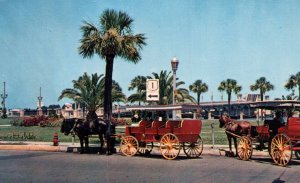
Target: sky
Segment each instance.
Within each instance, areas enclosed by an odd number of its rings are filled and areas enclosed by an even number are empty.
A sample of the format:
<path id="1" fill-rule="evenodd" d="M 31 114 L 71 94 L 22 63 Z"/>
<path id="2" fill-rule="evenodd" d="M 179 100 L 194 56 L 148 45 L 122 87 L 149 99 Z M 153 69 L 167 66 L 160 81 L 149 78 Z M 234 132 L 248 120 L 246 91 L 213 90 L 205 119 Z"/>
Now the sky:
<path id="1" fill-rule="evenodd" d="M 3 94 L 3 82 L 6 82 L 6 91 L 8 95 L 6 102 L 7 108 L 36 108 L 39 92 L 41 86 L 44 106 L 55 104 L 62 105 L 70 100 L 57 101 L 57 99 L 63 89 L 72 87 L 72 80 L 76 79 L 85 72 L 105 74 L 105 61 L 96 55 L 91 59 L 84 59 L 78 52 L 82 35 L 80 28 L 85 20 L 98 25 L 100 16 L 105 9 L 112 9 L 125 12 L 134 19 L 133 26 L 134 34 L 144 33 L 147 38 L 146 45 L 141 52 L 142 59 L 136 65 L 120 58 L 115 59 L 113 77 L 121 86 L 124 93 L 128 96 L 134 92 L 128 90 L 129 83 L 136 76 L 140 75 L 149 76 L 154 72 L 158 73 L 162 70 L 171 71 L 171 59 L 176 56 L 179 61 L 177 76 L 180 80 L 185 82 L 186 88 L 196 80 L 200 79 L 209 85 L 209 91 L 203 95 L 203 101 L 210 101 L 212 95 L 215 102 L 221 100 L 221 94 L 217 89 L 221 81 L 228 78 L 235 79 L 243 88 L 240 94 L 257 93 L 250 91 L 249 86 L 254 83 L 258 78 L 263 76 L 275 86 L 274 90 L 267 93 L 272 99 L 291 93 L 283 88 L 290 75 L 300 72 L 300 1 L 285 0 L 281 1 L 277 0 L 235 0 L 221 1 L 209 0 L 205 1 L 193 0 L 186 1 L 178 0 L 149 0 L 145 1 L 131 0 L 7 0 L 0 0 L 0 93 Z"/>

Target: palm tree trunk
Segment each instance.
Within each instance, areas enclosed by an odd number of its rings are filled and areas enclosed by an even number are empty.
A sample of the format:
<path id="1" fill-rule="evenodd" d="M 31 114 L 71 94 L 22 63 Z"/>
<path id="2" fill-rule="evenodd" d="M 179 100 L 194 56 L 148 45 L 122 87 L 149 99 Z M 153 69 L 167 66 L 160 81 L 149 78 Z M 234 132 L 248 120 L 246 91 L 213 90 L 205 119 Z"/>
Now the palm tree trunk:
<path id="1" fill-rule="evenodd" d="M 261 117 L 261 121 L 263 121 L 263 113 L 262 115 L 263 109 L 260 109 Z M 263 92 L 261 91 L 260 93 L 261 97 L 261 101 L 263 101 Z"/>
<path id="2" fill-rule="evenodd" d="M 104 101 L 104 119 L 109 121 L 111 120 L 112 112 L 112 78 L 113 68 L 114 56 L 109 56 L 107 57 L 106 58 L 106 67 L 105 80 L 105 84 Z"/>
<path id="3" fill-rule="evenodd" d="M 197 103 L 199 107 L 200 104 L 200 94 L 197 94 Z"/>
<path id="4" fill-rule="evenodd" d="M 141 103 L 141 94 L 142 96 L 141 91 L 138 91 L 139 95 L 139 103 L 138 103 L 140 107 Z"/>
<path id="5" fill-rule="evenodd" d="M 114 144 L 115 143 L 111 143 L 111 126 L 112 108 L 112 78 L 113 68 L 114 56 L 107 56 L 106 59 L 106 64 L 105 83 L 104 102 L 104 119 L 107 124 L 106 138 L 107 140 L 107 152 L 109 155 L 112 151 Z"/>
<path id="6" fill-rule="evenodd" d="M 300 100 L 300 83 L 298 86 L 298 100 Z"/>
<path id="7" fill-rule="evenodd" d="M 231 93 L 228 93 L 228 114 L 230 117 L 230 113 L 231 109 L 230 111 L 231 105 Z"/>
<path id="8" fill-rule="evenodd" d="M 260 95 L 261 98 L 261 101 L 263 101 L 263 92 L 260 92 L 261 97 Z"/>

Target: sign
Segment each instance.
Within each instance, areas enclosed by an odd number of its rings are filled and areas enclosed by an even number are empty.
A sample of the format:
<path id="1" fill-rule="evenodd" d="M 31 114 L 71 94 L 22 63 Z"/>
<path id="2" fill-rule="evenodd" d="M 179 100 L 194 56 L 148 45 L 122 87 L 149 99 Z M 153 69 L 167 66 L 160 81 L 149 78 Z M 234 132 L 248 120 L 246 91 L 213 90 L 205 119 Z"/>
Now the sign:
<path id="1" fill-rule="evenodd" d="M 159 101 L 159 80 L 157 79 L 147 79 L 146 84 L 146 100 L 149 101 Z"/>

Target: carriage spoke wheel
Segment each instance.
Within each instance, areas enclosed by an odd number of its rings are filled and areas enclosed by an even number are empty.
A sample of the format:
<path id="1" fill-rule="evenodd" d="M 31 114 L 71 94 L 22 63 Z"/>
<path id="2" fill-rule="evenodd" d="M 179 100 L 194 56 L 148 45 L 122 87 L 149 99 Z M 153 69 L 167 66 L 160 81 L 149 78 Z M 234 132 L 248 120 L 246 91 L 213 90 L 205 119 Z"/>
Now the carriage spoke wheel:
<path id="1" fill-rule="evenodd" d="M 200 136 L 198 136 L 198 138 L 196 142 L 187 142 L 183 143 L 183 147 L 184 153 L 185 153 L 187 157 L 193 158 L 197 158 L 198 157 L 202 154 L 203 148 L 203 142 Z"/>
<path id="2" fill-rule="evenodd" d="M 178 139 L 177 136 L 171 133 L 167 133 L 161 138 L 160 143 L 160 151 L 164 158 L 169 159 L 167 160 L 172 160 L 176 158 L 179 154 L 180 150 L 180 144 Z"/>
<path id="3" fill-rule="evenodd" d="M 253 150 L 252 143 L 250 138 L 246 136 L 242 136 L 239 141 L 237 148 L 238 156 L 241 160 L 245 160 L 246 161 L 250 159 L 252 155 Z"/>
<path id="4" fill-rule="evenodd" d="M 278 134 L 272 139 L 271 148 L 271 154 L 273 161 L 277 164 L 281 166 L 286 166 L 289 162 L 291 160 L 292 156 L 291 146 L 292 146 L 290 138 L 286 135 L 284 134 Z"/>
<path id="5" fill-rule="evenodd" d="M 139 146 L 138 153 L 142 154 L 140 155 L 145 155 L 150 154 L 154 146 L 153 142 L 152 142 L 149 144 L 145 143 L 145 145 L 141 147 L 142 146 Z"/>
<path id="6" fill-rule="evenodd" d="M 138 142 L 136 138 L 132 136 L 126 136 L 122 138 L 120 145 L 120 149 L 122 153 L 123 154 L 127 156 L 133 156 L 137 153 L 138 149 Z"/>

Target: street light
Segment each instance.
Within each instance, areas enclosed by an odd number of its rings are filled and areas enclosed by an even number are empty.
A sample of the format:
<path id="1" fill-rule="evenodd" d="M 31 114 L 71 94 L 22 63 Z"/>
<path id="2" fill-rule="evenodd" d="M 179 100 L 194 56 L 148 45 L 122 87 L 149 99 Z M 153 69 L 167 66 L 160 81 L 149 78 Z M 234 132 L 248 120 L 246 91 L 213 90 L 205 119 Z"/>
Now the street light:
<path id="1" fill-rule="evenodd" d="M 172 104 L 175 105 L 175 100 L 176 84 L 176 72 L 179 64 L 179 60 L 175 57 L 171 60 L 171 64 L 173 73 L 173 91 Z M 175 119 L 176 113 L 174 109 L 172 111 L 172 118 Z"/>

